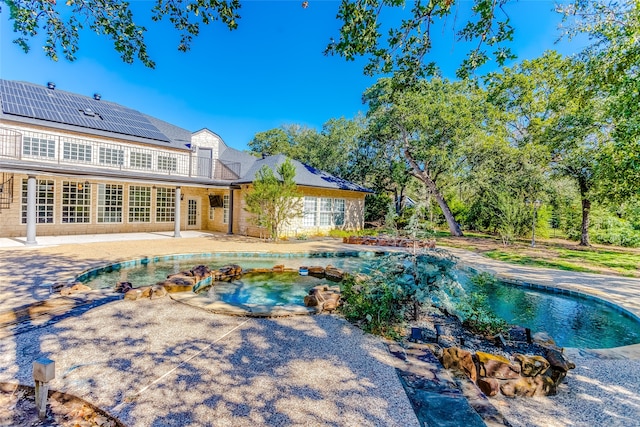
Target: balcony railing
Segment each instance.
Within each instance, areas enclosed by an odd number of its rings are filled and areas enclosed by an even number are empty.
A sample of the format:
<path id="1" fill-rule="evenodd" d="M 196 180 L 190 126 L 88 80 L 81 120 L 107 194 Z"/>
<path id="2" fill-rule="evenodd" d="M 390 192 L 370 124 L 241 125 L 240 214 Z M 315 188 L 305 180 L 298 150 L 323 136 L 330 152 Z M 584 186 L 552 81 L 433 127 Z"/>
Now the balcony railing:
<path id="1" fill-rule="evenodd" d="M 35 160 L 63 165 L 75 166 L 82 165 L 99 168 L 136 171 L 157 174 L 207 178 L 214 179 L 230 180 L 239 178 L 239 163 L 228 165 L 209 158 L 199 157 L 190 152 L 184 153 L 129 144 L 121 144 L 28 131 L 22 131 L 0 127 L 0 157 L 24 160 Z"/>

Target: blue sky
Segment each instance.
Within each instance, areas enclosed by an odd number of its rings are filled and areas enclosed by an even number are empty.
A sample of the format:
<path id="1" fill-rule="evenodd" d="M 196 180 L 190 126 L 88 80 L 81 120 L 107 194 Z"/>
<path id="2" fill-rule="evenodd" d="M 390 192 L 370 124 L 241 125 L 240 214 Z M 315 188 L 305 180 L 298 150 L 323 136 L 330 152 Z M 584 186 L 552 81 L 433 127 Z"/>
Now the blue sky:
<path id="1" fill-rule="evenodd" d="M 16 37 L 8 20 L 8 8 L 3 4 L 0 20 L 0 78 L 26 81 L 38 84 L 54 81 L 59 89 L 90 96 L 97 91 L 107 100 L 119 103 L 193 131 L 206 127 L 217 133 L 232 147 L 244 149 L 255 133 L 288 124 L 295 123 L 319 129 L 331 117 L 353 117 L 362 110 L 361 93 L 376 80 L 362 74 L 364 60 L 349 62 L 339 57 L 326 57 L 322 53 L 330 38 L 337 35 L 339 24 L 335 17 L 340 2 L 311 0 L 307 9 L 301 8 L 301 1 L 256 1 L 243 1 L 238 30 L 231 32 L 219 23 L 204 27 L 188 53 L 177 52 L 178 35 L 170 29 L 168 23 L 147 23 L 149 52 L 157 65 L 153 71 L 138 63 L 131 65 L 122 63 L 108 40 L 89 32 L 82 33 L 77 61 L 71 63 L 63 59 L 56 63 L 44 57 L 41 48 L 42 40 L 33 40 L 30 54 L 25 54 L 11 41 Z M 582 47 L 575 43 L 554 44 L 559 35 L 560 16 L 552 11 L 554 2 L 530 0 L 508 5 L 507 11 L 516 29 L 515 41 L 511 46 L 520 59 L 531 59 L 552 48 L 566 55 L 576 52 Z M 455 41 L 452 28 L 453 18 L 449 18 L 447 26 L 434 32 L 438 39 L 432 55 L 447 77 L 451 78 L 468 47 Z M 133 1 L 133 8 L 141 23 L 154 3 L 149 1 Z M 460 12 L 456 22 L 463 22 L 464 13 Z M 490 71 L 493 66 L 487 66 L 482 72 Z"/>

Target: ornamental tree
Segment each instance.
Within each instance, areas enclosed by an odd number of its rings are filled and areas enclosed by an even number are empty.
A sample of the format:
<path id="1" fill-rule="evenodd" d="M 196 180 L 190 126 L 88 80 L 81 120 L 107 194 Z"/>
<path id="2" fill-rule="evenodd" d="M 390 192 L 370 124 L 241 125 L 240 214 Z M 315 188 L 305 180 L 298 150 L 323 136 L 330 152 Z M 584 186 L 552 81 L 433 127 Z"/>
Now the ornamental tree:
<path id="1" fill-rule="evenodd" d="M 284 227 L 290 224 L 293 219 L 302 215 L 301 193 L 299 193 L 295 181 L 296 170 L 294 165 L 287 159 L 277 167 L 276 173 L 269 167 L 265 165 L 259 170 L 253 183 L 253 188 L 245 197 L 246 205 L 245 210 L 253 214 L 252 222 L 256 225 L 267 229 L 271 239 L 278 241 Z"/>

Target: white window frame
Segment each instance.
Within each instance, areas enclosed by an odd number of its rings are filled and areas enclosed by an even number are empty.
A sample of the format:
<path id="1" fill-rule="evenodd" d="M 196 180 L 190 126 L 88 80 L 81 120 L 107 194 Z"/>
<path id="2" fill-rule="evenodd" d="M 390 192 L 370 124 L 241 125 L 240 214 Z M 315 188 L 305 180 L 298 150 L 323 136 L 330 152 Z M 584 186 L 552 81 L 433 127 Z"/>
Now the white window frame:
<path id="1" fill-rule="evenodd" d="M 41 138 L 36 137 L 24 136 L 23 139 L 23 144 L 22 151 L 23 155 L 32 157 L 51 158 L 55 158 L 55 140 L 51 139 Z"/>
<path id="2" fill-rule="evenodd" d="M 312 227 L 317 225 L 317 220 L 318 198 L 314 197 L 304 196 L 303 215 L 303 226 L 308 227 Z"/>
<path id="3" fill-rule="evenodd" d="M 128 195 L 128 223 L 151 223 L 151 205 L 152 195 L 150 186 L 146 186 L 130 185 Z"/>
<path id="4" fill-rule="evenodd" d="M 92 153 L 93 155 L 92 145 L 69 141 L 63 141 L 63 159 L 67 161 L 85 162 L 90 163 L 92 160 Z"/>
<path id="5" fill-rule="evenodd" d="M 228 195 L 223 195 L 223 224 L 228 224 L 229 222 L 229 216 L 230 196 Z"/>
<path id="6" fill-rule="evenodd" d="M 161 187 L 156 188 L 156 222 L 175 222 L 175 188 Z"/>
<path id="7" fill-rule="evenodd" d="M 136 151 L 129 152 L 129 163 L 131 168 L 138 169 L 152 169 L 152 154 L 148 153 Z"/>
<path id="8" fill-rule="evenodd" d="M 173 172 L 177 171 L 177 160 L 175 157 L 171 157 L 167 155 L 158 155 L 157 162 L 157 169 L 160 171 L 164 171 Z"/>
<path id="9" fill-rule="evenodd" d="M 107 147 L 99 147 L 99 155 L 98 159 L 100 164 L 107 165 L 122 166 L 124 163 L 124 150 L 122 149 Z"/>
<path id="10" fill-rule="evenodd" d="M 97 223 L 123 223 L 124 188 L 123 184 L 98 184 L 97 218 Z"/>
<path id="11" fill-rule="evenodd" d="M 62 224 L 83 223 L 91 223 L 91 187 L 83 182 L 71 181 L 63 181 L 62 185 L 61 202 L 61 213 L 60 220 Z"/>
<path id="12" fill-rule="evenodd" d="M 41 224 L 54 224 L 55 196 L 55 184 L 53 180 L 36 180 L 36 223 Z M 27 204 L 28 180 L 23 178 L 22 183 L 21 214 L 21 224 L 27 224 Z"/>

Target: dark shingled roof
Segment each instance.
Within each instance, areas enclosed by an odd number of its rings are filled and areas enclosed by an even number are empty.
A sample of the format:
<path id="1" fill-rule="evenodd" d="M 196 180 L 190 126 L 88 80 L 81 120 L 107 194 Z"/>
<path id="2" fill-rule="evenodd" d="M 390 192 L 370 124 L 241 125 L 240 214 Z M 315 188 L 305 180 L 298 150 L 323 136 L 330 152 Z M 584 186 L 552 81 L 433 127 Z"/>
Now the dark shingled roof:
<path id="1" fill-rule="evenodd" d="M 141 113 L 136 110 L 111 102 L 42 86 L 26 82 L 12 81 L 0 79 L 0 118 L 20 123 L 44 126 L 61 130 L 85 133 L 98 136 L 117 137 L 131 141 L 181 149 L 189 149 L 184 145 L 190 142 L 191 132 Z"/>
<path id="2" fill-rule="evenodd" d="M 297 185 L 313 187 L 326 188 L 362 192 L 371 192 L 371 190 L 361 186 L 312 167 L 295 160 L 289 159 L 296 169 L 296 173 L 295 180 Z M 254 181 L 259 170 L 265 165 L 276 171 L 280 164 L 281 164 L 288 158 L 281 154 L 269 156 L 262 159 L 257 159 L 248 171 L 238 180 L 233 184 L 241 184 L 250 183 Z"/>

